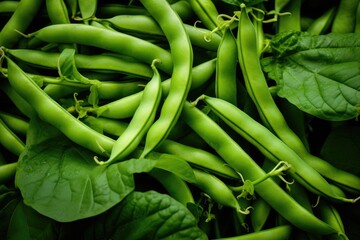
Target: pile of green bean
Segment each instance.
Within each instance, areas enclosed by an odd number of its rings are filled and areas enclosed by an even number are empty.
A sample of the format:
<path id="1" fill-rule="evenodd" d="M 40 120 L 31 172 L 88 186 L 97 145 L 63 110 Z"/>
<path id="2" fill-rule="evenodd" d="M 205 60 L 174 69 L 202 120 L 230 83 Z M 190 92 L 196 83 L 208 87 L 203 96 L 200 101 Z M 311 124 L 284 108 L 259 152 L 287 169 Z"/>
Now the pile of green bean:
<path id="1" fill-rule="evenodd" d="M 187 0 L 170 1 L 162 0 L 144 0 L 125 2 L 93 0 L 22 0 L 18 1 L 0 1 L 0 58 L 1 70 L 0 139 L 1 151 L 0 182 L 10 184 L 14 178 L 17 158 L 25 148 L 26 132 L 29 120 L 36 116 L 56 127 L 73 142 L 94 152 L 98 156 L 93 160 L 102 165 L 125 160 L 136 154 L 139 159 L 150 157 L 156 152 L 176 156 L 188 162 L 193 169 L 197 182 L 189 183 L 172 173 L 159 169 L 152 171 L 150 175 L 159 181 L 171 196 L 185 205 L 191 203 L 200 205 L 208 215 L 199 216 L 199 226 L 213 239 L 347 239 L 347 229 L 340 211 L 342 205 L 355 205 L 360 193 L 360 177 L 332 165 L 310 150 L 304 122 L 304 113 L 298 110 L 295 126 L 289 124 L 291 118 L 285 115 L 270 87 L 268 79 L 262 69 L 260 61 L 269 36 L 284 30 L 303 30 L 299 16 L 301 0 L 281 1 L 259 1 L 254 5 L 231 5 L 225 2 L 242 2 L 237 1 Z M 67 58 L 72 58 L 78 77 L 77 81 L 67 81 L 60 70 Z M 329 12 L 308 28 L 319 34 L 329 30 Z M 266 9 L 275 8 L 274 19 L 264 19 Z M 358 1 L 340 1 L 357 7 L 349 8 L 360 13 Z M 333 29 L 340 29 L 341 21 L 334 18 Z M 291 17 L 281 14 L 285 10 L 292 13 Z M 213 203 L 224 208 L 210 209 Z M 101 133 L 93 126 L 101 126 Z"/>

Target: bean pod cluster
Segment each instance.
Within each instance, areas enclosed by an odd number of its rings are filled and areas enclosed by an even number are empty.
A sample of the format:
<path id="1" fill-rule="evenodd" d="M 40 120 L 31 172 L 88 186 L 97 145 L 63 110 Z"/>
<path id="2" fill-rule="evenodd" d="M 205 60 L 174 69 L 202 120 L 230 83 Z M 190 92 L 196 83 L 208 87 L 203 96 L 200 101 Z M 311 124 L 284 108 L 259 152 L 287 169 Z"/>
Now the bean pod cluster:
<path id="1" fill-rule="evenodd" d="M 312 151 L 312 139 L 305 135 L 303 117 L 296 122 L 301 131 L 294 130 L 291 118 L 271 90 L 272 83 L 264 73 L 260 62 L 270 36 L 285 30 L 305 30 L 297 16 L 302 1 L 292 0 L 283 7 L 279 1 L 255 1 L 247 6 L 247 1 L 176 0 L 143 0 L 126 2 L 53 0 L 23 0 L 18 1 L 0 1 L 0 61 L 1 67 L 0 86 L 1 90 L 0 117 L 0 150 L 5 160 L 0 163 L 0 184 L 11 184 L 14 180 L 17 159 L 25 148 L 27 126 L 30 120 L 37 117 L 55 127 L 74 143 L 93 152 L 95 162 L 100 165 L 110 165 L 135 156 L 140 159 L 153 158 L 159 153 L 184 160 L 191 166 L 196 182 L 187 181 L 166 170 L 156 169 L 149 174 L 160 183 L 169 195 L 186 206 L 193 204 L 203 209 L 197 222 L 210 239 L 348 239 L 346 221 L 341 211 L 344 205 L 356 206 L 360 190 L 360 177 L 333 165 Z M 318 35 L 331 30 L 323 19 L 331 17 L 327 11 L 309 30 Z M 333 31 L 342 31 L 343 21 L 334 19 Z M 344 8 L 356 11 L 357 7 L 347 6 L 359 1 L 341 1 Z M 275 16 L 272 20 L 264 12 L 275 9 Z M 281 13 L 284 9 L 293 14 L 293 18 Z M 222 206 L 214 211 L 213 205 Z M 147 186 L 156 190 L 159 186 Z M 101 126 L 101 132 L 94 126 Z"/>

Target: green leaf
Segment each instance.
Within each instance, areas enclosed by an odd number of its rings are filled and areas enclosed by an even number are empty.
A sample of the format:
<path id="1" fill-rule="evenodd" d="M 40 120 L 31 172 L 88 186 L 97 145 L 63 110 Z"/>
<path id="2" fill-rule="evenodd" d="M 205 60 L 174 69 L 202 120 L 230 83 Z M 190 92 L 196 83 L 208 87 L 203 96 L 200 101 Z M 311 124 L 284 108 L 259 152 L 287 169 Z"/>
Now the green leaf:
<path id="1" fill-rule="evenodd" d="M 107 166 L 100 166 L 95 163 L 93 153 L 77 145 L 62 135 L 51 134 L 50 137 L 43 137 L 51 127 L 44 123 L 40 124 L 38 123 L 30 122 L 29 139 L 42 139 L 42 141 L 28 141 L 25 150 L 21 155 L 18 162 L 18 168 L 15 179 L 16 184 L 19 188 L 24 199 L 24 203 L 30 206 L 40 213 L 51 218 L 61 222 L 67 222 L 89 217 L 102 213 L 121 201 L 125 197 L 134 190 L 134 181 L 133 177 L 134 173 L 149 172 L 155 165 L 157 161 L 145 159 L 132 159 Z"/>
<path id="2" fill-rule="evenodd" d="M 14 210 L 12 214 L 11 218 L 9 222 L 8 235 L 6 239 L 10 240 L 14 239 L 15 240 L 19 239 L 26 240 L 42 240 L 55 239 L 56 237 L 55 226 L 56 222 L 51 219 L 44 216 L 38 213 L 34 210 L 26 205 L 21 201 L 19 201 Z"/>
<path id="3" fill-rule="evenodd" d="M 149 154 L 149 158 L 156 159 L 156 168 L 158 168 L 171 172 L 175 174 L 185 181 L 189 182 L 190 183 L 194 183 L 196 182 L 196 178 L 192 168 L 186 161 L 181 158 L 171 154 L 165 154 L 153 153 Z"/>
<path id="4" fill-rule="evenodd" d="M 333 165 L 338 168 L 352 173 L 360 177 L 360 138 L 359 140 L 360 132 L 360 126 L 352 125 L 344 125 L 336 127 L 330 132 L 325 141 L 322 147 L 321 151 L 321 155 L 325 160 Z"/>
<path id="5" fill-rule="evenodd" d="M 283 97 L 303 111 L 325 120 L 338 121 L 351 119 L 359 115 L 360 107 L 360 34 L 333 34 L 315 36 L 302 32 L 285 32 L 277 35 L 272 39 L 271 44 L 272 56 L 262 59 L 263 68 L 270 78 L 276 80 L 278 91 L 278 96 Z"/>
<path id="6" fill-rule="evenodd" d="M 207 239 L 206 235 L 198 228 L 196 219 L 186 207 L 169 196 L 165 194 L 161 194 L 154 191 L 146 192 L 134 192 L 126 197 L 122 202 L 114 207 L 109 211 L 96 218 L 94 225 L 89 227 L 85 234 L 84 239 L 120 239 L 124 240 L 169 239 L 187 239 L 198 240 Z"/>

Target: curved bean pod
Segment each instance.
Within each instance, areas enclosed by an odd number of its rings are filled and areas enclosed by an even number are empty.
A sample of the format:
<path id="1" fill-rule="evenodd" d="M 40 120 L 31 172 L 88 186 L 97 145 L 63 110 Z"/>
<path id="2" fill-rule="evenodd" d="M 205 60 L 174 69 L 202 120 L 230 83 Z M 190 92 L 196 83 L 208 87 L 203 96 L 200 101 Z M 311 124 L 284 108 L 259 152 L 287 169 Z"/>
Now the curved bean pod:
<path id="1" fill-rule="evenodd" d="M 261 66 L 259 57 L 257 54 L 257 48 L 256 33 L 253 25 L 243 6 L 240 17 L 238 31 L 238 53 L 240 66 L 244 77 L 246 87 L 250 96 L 255 104 L 261 118 L 265 125 L 281 139 L 285 143 L 297 153 L 304 161 L 318 172 L 325 177 L 330 179 L 338 184 L 343 185 L 360 193 L 360 178 L 340 170 L 323 160 L 310 154 L 301 140 L 291 129 L 286 122 L 286 121 L 271 95 L 263 72 Z"/>
<path id="2" fill-rule="evenodd" d="M 146 136 L 144 151 L 141 157 L 144 157 L 161 143 L 169 134 L 172 128 L 175 124 L 180 115 L 182 107 L 183 106 L 191 86 L 191 76 L 193 60 L 193 55 L 191 43 L 181 20 L 178 15 L 174 12 L 169 4 L 166 0 L 141 0 L 142 3 L 149 12 L 159 24 L 169 42 L 174 66 L 172 74 L 169 92 L 162 106 L 159 118 L 154 123 L 149 130 Z"/>
<path id="3" fill-rule="evenodd" d="M 137 93 L 106 104 L 99 107 L 93 110 L 92 112 L 99 116 L 108 117 L 106 118 L 122 119 L 127 118 L 133 116 L 134 113 L 139 104 L 142 95 L 142 91 Z M 192 73 L 192 77 L 191 90 L 199 87 L 206 83 L 211 77 L 215 71 L 216 59 L 214 59 L 201 64 L 193 68 Z M 171 78 L 162 82 L 162 93 L 163 97 L 167 96 L 170 89 Z"/>
<path id="4" fill-rule="evenodd" d="M 153 123 L 161 98 L 161 78 L 159 73 L 155 66 L 156 61 L 155 59 L 152 65 L 154 73 L 153 77 L 145 87 L 140 104 L 135 113 L 128 126 L 124 132 L 120 136 L 116 141 L 112 149 L 110 156 L 108 160 L 104 162 L 99 162 L 102 164 L 109 164 L 115 161 L 122 160 L 138 147 L 142 139 L 145 135 Z"/>
<path id="5" fill-rule="evenodd" d="M 344 201 L 350 201 L 352 200 L 345 199 L 335 194 L 327 181 L 315 170 L 305 162 L 289 147 L 265 127 L 252 118 L 235 106 L 222 99 L 205 96 L 200 97 L 215 113 L 218 116 L 233 129 L 255 146 L 270 160 L 274 161 L 276 163 L 282 161 L 288 162 L 291 166 L 289 172 L 293 178 L 309 190 L 317 194 L 333 199 Z"/>
<path id="6" fill-rule="evenodd" d="M 127 60 L 108 54 L 95 55 L 75 54 L 75 63 L 78 69 L 105 72 L 117 72 L 149 79 L 152 77 L 153 73 L 150 67 L 146 64 L 140 62 Z M 60 53 L 52 52 L 46 52 L 37 50 L 27 49 L 5 49 L 6 53 L 18 60 L 37 67 L 53 69 L 57 69 L 58 61 Z"/>
<path id="7" fill-rule="evenodd" d="M 34 38 L 49 43 L 73 43 L 96 47 L 120 54 L 129 56 L 142 62 L 145 62 L 151 64 L 154 59 L 161 59 L 161 64 L 157 67 L 167 73 L 172 73 L 173 67 L 173 61 L 170 53 L 167 51 L 147 41 L 122 33 L 102 28 L 100 28 L 84 24 L 57 24 L 47 26 L 35 32 L 28 34 L 28 37 Z"/>
<path id="8" fill-rule="evenodd" d="M 21 35 L 17 31 L 24 32 L 32 22 L 41 6 L 42 0 L 23 0 L 19 2 L 19 3 L 15 11 L 0 32 L 0 46 L 9 47 L 9 48 L 15 46 L 20 39 L 21 39 Z"/>
<path id="9" fill-rule="evenodd" d="M 200 170 L 194 169 L 193 169 L 196 179 L 196 183 L 193 183 L 208 195 L 216 202 L 221 205 L 234 208 L 235 210 L 239 212 L 243 212 L 244 211 L 240 206 L 238 201 L 231 190 L 229 189 L 225 183 L 218 178 L 213 175 Z"/>
<path id="10" fill-rule="evenodd" d="M 0 144 L 2 145 L 11 152 L 17 156 L 18 156 L 24 151 L 25 147 L 25 145 L 21 139 L 10 129 L 8 127 L 1 118 L 0 120 Z"/>
<path id="11" fill-rule="evenodd" d="M 236 171 L 242 174 L 243 178 L 252 181 L 258 179 L 263 178 L 266 174 L 248 154 L 220 127 L 213 120 L 200 110 L 187 101 L 183 108 L 182 117 L 192 129 L 204 139 L 230 166 Z M 337 234 L 336 230 L 313 215 L 300 205 L 292 198 L 276 183 L 272 179 L 268 178 L 255 186 L 255 191 L 258 195 L 266 200 L 273 209 L 294 225 L 305 231 L 321 234 Z"/>
<path id="12" fill-rule="evenodd" d="M 194 165 L 199 167 L 210 171 L 220 175 L 236 179 L 239 179 L 239 175 L 225 163 L 222 159 L 215 155 L 207 151 L 197 148 L 192 147 L 167 139 L 161 144 L 159 146 L 157 150 L 161 152 L 173 154 L 178 156 L 190 163 L 194 164 Z"/>
<path id="13" fill-rule="evenodd" d="M 236 40 L 230 28 L 226 28 L 219 46 L 217 54 L 216 76 L 215 81 L 215 96 L 219 98 L 223 99 L 237 106 L 237 78 L 236 74 L 237 62 L 237 45 Z"/>
<path id="14" fill-rule="evenodd" d="M 93 130 L 77 119 L 64 109 L 56 102 L 49 97 L 47 95 L 44 91 L 13 62 L 10 58 L 6 57 L 8 66 L 8 79 L 11 85 L 19 94 L 25 100 L 34 108 L 41 119 L 51 124 L 65 134 L 70 139 L 76 143 L 94 152 L 105 156 L 110 153 L 115 141 Z"/>
<path id="15" fill-rule="evenodd" d="M 186 206 L 189 203 L 195 203 L 192 193 L 189 187 L 186 182 L 179 177 L 173 173 L 162 169 L 157 168 L 153 168 L 149 173 L 149 175 L 150 175 L 160 182 L 161 184 L 166 190 L 169 194 L 171 196 L 178 201 Z"/>

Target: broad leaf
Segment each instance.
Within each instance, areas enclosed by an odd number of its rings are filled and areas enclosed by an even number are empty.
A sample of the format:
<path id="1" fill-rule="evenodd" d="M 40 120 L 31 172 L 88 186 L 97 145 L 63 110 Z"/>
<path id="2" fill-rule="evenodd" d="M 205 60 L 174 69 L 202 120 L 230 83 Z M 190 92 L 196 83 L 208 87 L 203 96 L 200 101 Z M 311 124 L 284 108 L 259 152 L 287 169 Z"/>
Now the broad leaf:
<path id="1" fill-rule="evenodd" d="M 108 212 L 101 215 L 95 219 L 95 224 L 88 229 L 85 233 L 84 239 L 112 239 L 133 240 L 160 239 L 164 240 L 169 239 L 182 239 L 203 240 L 207 239 L 206 235 L 198 228 L 196 219 L 188 209 L 183 205 L 165 194 L 161 194 L 154 191 L 146 192 L 134 192 L 126 197 L 123 201 L 114 207 Z"/>
<path id="2" fill-rule="evenodd" d="M 29 140 L 27 142 L 25 151 L 21 154 L 18 164 L 18 168 L 15 179 L 18 186 L 24 199 L 24 203 L 30 206 L 40 213 L 51 218 L 61 222 L 67 222 L 89 217 L 102 213 L 121 201 L 125 197 L 134 190 L 134 184 L 133 173 L 149 172 L 155 165 L 157 161 L 145 159 L 132 159 L 107 166 L 103 165 L 97 165 L 93 158 L 93 153 L 75 144 L 62 135 L 51 134 L 45 138 L 45 134 L 53 130 L 46 131 L 50 126 L 42 122 L 42 124 L 30 122 Z M 41 140 L 30 140 L 37 138 Z"/>
<path id="3" fill-rule="evenodd" d="M 315 36 L 302 32 L 285 32 L 277 35 L 272 39 L 271 44 L 272 56 L 262 59 L 263 68 L 268 74 L 268 76 L 276 81 L 278 90 L 277 94 L 281 97 L 283 97 L 303 111 L 325 120 L 339 121 L 353 118 L 359 115 L 360 105 L 360 34 L 333 34 Z"/>
<path id="4" fill-rule="evenodd" d="M 51 219 L 44 216 L 40 214 L 31 208 L 25 205 L 22 201 L 18 201 L 18 203 L 12 213 L 11 218 L 9 222 L 8 235 L 6 239 L 10 240 L 14 239 L 15 240 L 19 239 L 26 240 L 42 240 L 55 239 L 56 233 L 55 229 L 57 223 Z"/>

